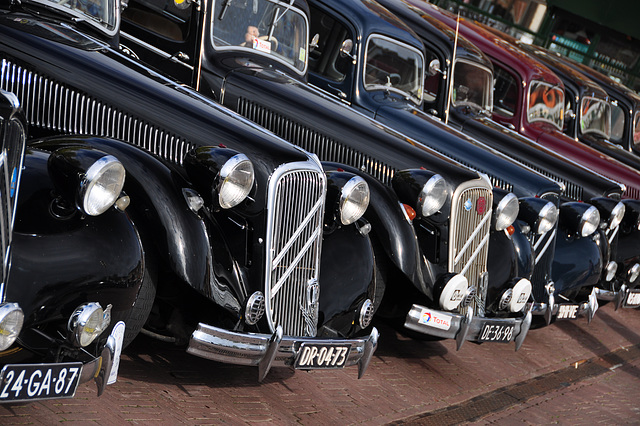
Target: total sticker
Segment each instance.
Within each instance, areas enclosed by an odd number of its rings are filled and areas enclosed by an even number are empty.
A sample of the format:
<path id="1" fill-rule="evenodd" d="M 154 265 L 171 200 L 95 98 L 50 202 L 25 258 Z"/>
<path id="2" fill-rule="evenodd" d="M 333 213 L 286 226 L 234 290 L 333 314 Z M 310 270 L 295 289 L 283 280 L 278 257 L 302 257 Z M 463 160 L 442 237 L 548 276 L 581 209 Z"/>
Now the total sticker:
<path id="1" fill-rule="evenodd" d="M 419 323 L 432 327 L 441 329 L 445 330 L 449 330 L 451 323 L 451 317 L 431 311 L 426 309 L 422 309 L 419 321 Z"/>
<path id="2" fill-rule="evenodd" d="M 253 41 L 253 49 L 264 52 L 269 53 L 271 52 L 271 42 L 266 40 L 263 40 L 259 38 L 254 38 Z"/>

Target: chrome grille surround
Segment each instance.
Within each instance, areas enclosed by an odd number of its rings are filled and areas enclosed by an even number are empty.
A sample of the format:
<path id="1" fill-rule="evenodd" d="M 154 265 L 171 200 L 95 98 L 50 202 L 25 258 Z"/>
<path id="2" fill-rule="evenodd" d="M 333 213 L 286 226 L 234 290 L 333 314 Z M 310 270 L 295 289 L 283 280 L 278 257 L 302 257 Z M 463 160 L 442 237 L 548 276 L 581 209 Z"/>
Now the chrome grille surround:
<path id="1" fill-rule="evenodd" d="M 269 182 L 268 213 L 266 239 L 266 279 L 265 288 L 267 320 L 273 332 L 277 325 L 281 325 L 285 335 L 315 337 L 317 330 L 319 289 L 318 285 L 326 187 L 326 177 L 319 163 L 309 161 L 285 164 L 276 169 Z"/>
<path id="2" fill-rule="evenodd" d="M 6 123 L 7 127 L 0 154 L 0 233 L 2 256 L 2 272 L 0 286 L 0 302 L 5 302 L 5 290 L 9 273 L 10 263 L 11 246 L 19 188 L 25 154 L 26 140 L 26 131 L 20 121 L 14 118 Z"/>
<path id="3" fill-rule="evenodd" d="M 0 88 L 17 94 L 29 125 L 66 134 L 88 135 L 113 138 L 125 141 L 138 146 L 167 160 L 182 164 L 185 154 L 194 146 L 185 139 L 169 133 L 130 114 L 113 107 L 95 98 L 64 84 L 56 82 L 45 76 L 28 70 L 3 58 L 0 64 Z"/>
<path id="4" fill-rule="evenodd" d="M 555 254 L 555 246 L 557 235 L 558 221 L 551 230 L 541 235 L 532 230 L 526 237 L 531 241 L 533 247 L 534 261 L 534 270 L 531 278 L 532 292 L 535 301 L 540 302 L 546 302 L 547 297 L 545 291 L 545 287 L 552 282 L 552 268 L 553 258 Z M 552 193 L 542 194 L 540 198 L 551 202 L 558 206 L 558 194 Z"/>
<path id="5" fill-rule="evenodd" d="M 458 186 L 454 192 L 451 205 L 451 221 L 449 234 L 448 272 L 459 273 L 466 277 L 470 286 L 477 286 L 477 294 L 469 308 L 474 310 L 476 314 L 483 316 L 485 310 L 488 274 L 487 269 L 487 264 L 492 213 L 493 195 L 490 183 L 484 179 L 480 179 L 465 182 Z M 484 197 L 485 209 L 483 214 L 478 213 L 478 202 Z"/>

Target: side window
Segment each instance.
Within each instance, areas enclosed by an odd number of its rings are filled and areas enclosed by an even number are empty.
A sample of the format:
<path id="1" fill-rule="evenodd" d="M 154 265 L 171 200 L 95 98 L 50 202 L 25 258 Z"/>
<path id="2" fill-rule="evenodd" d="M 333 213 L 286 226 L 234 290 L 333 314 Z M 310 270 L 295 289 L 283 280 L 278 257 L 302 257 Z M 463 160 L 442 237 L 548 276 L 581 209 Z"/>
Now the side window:
<path id="1" fill-rule="evenodd" d="M 191 13 L 191 7 L 193 7 L 193 2 L 186 0 L 181 1 L 167 0 L 130 0 L 128 6 L 122 13 L 122 18 L 132 23 L 140 26 L 160 36 L 171 40 L 180 42 L 185 40 L 188 36 Z"/>
<path id="2" fill-rule="evenodd" d="M 311 6 L 310 29 L 309 33 L 312 40 L 317 36 L 317 46 L 310 46 L 308 70 L 314 73 L 336 82 L 343 82 L 349 71 L 351 66 L 351 58 L 340 55 L 340 48 L 343 42 L 348 39 L 355 41 L 345 26 L 317 8 Z"/>
<path id="3" fill-rule="evenodd" d="M 494 90 L 494 103 L 493 108 L 494 112 L 505 117 L 513 117 L 517 109 L 518 91 L 518 84 L 516 80 L 512 75 L 502 68 L 494 64 L 494 73 L 495 77 Z"/>
<path id="4" fill-rule="evenodd" d="M 426 71 L 425 78 L 423 96 L 424 102 L 431 103 L 435 102 L 437 99 L 442 81 L 442 74 L 439 72 L 434 72 L 431 76 L 428 70 Z M 425 53 L 425 63 L 427 68 L 432 61 L 436 59 L 440 60 L 440 64 L 444 63 L 437 55 L 437 54 L 429 49 L 427 49 Z"/>
<path id="5" fill-rule="evenodd" d="M 624 134 L 625 126 L 625 114 L 623 108 L 616 103 L 611 105 L 611 135 L 610 139 L 614 142 L 621 142 L 623 138 Z"/>

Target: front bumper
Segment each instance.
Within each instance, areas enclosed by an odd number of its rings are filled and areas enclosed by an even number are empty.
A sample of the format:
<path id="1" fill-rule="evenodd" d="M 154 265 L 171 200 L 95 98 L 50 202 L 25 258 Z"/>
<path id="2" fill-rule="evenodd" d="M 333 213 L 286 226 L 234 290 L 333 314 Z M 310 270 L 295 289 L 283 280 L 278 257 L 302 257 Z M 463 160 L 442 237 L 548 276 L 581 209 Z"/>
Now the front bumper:
<path id="1" fill-rule="evenodd" d="M 624 283 L 618 291 L 614 291 L 597 288 L 595 289 L 597 297 L 600 300 L 613 302 L 615 306 L 615 311 L 621 307 L 626 308 L 638 308 L 640 305 L 640 289 L 636 288 L 631 289 Z"/>
<path id="2" fill-rule="evenodd" d="M 486 324 L 506 327 L 513 326 L 513 339 L 516 351 L 520 348 L 530 328 L 532 319 L 528 304 L 521 318 L 490 318 L 474 316 L 469 308 L 467 315 L 456 314 L 448 312 L 434 310 L 414 304 L 406 317 L 404 326 L 410 330 L 425 334 L 443 338 L 455 339 L 458 351 L 466 340 L 478 342 L 483 341 L 480 336 Z M 424 321 L 425 315 L 429 316 L 428 320 Z M 433 321 L 432 325 L 428 324 Z"/>
<path id="3" fill-rule="evenodd" d="M 200 357 L 220 362 L 243 365 L 258 366 L 259 372 L 259 382 L 264 379 L 272 366 L 293 366 L 299 354 L 302 344 L 327 345 L 337 344 L 350 346 L 350 350 L 344 366 L 358 365 L 358 378 L 362 377 L 377 347 L 379 333 L 375 327 L 367 338 L 345 339 L 319 339 L 315 338 L 283 336 L 282 328 L 279 326 L 273 335 L 250 333 L 240 333 L 227 330 L 200 323 L 191 336 L 187 352 Z"/>
<path id="4" fill-rule="evenodd" d="M 553 293 L 547 293 L 548 303 L 534 303 L 532 307 L 532 313 L 535 315 L 544 315 L 548 325 L 554 316 L 559 320 L 558 315 L 564 306 L 568 304 L 556 303 Z M 598 300 L 598 289 L 594 287 L 588 298 L 587 302 L 568 305 L 578 305 L 576 309 L 571 311 L 571 319 L 580 316 L 587 316 L 588 323 L 590 323 L 599 307 Z"/>

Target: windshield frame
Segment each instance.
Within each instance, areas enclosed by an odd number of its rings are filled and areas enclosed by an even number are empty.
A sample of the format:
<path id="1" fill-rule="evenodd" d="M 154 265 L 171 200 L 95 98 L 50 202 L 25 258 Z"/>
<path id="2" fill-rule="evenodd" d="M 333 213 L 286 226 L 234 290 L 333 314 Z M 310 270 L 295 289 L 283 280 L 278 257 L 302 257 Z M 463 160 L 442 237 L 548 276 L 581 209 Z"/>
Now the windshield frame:
<path id="1" fill-rule="evenodd" d="M 455 83 L 455 72 L 457 64 L 460 63 L 474 67 L 486 72 L 489 76 L 487 90 L 485 94 L 485 102 L 488 105 L 480 105 L 481 110 L 492 112 L 493 110 L 493 97 L 494 87 L 493 89 L 494 76 L 492 70 L 480 63 L 463 58 L 455 58 L 451 73 L 452 77 L 449 84 L 454 85 Z M 478 105 L 473 102 L 456 102 L 453 95 L 451 101 L 453 106 Z"/>
<path id="2" fill-rule="evenodd" d="M 396 93 L 404 97 L 417 105 L 421 105 L 423 100 L 425 73 L 425 58 L 422 51 L 406 43 L 378 33 L 372 33 L 368 36 L 363 53 L 364 56 L 361 69 L 361 79 L 364 90 L 368 92 L 381 91 L 387 91 Z M 421 62 L 421 70 L 417 70 L 418 88 L 418 95 L 416 96 L 404 90 L 392 86 L 380 85 L 367 85 L 365 81 L 368 57 L 369 46 L 373 39 L 383 40 L 413 52 L 417 54 Z"/>
<path id="3" fill-rule="evenodd" d="M 121 17 L 121 0 L 104 0 L 105 2 L 110 3 L 113 7 L 112 11 L 114 18 L 113 27 L 104 25 L 92 15 L 83 12 L 77 9 L 73 9 L 65 6 L 69 1 L 61 0 L 60 2 L 56 2 L 53 0 L 22 0 L 29 3 L 35 3 L 45 7 L 54 9 L 66 15 L 72 16 L 75 20 L 80 20 L 90 25 L 96 29 L 110 37 L 114 36 L 119 32 Z"/>
<path id="4" fill-rule="evenodd" d="M 548 82 L 541 80 L 531 80 L 527 91 L 525 115 L 526 120 L 531 124 L 541 122 L 553 125 L 558 131 L 562 132 L 564 123 L 564 109 L 565 105 L 564 100 L 565 94 L 560 85 L 554 85 Z M 560 106 L 559 122 L 544 118 L 536 118 L 535 120 L 531 120 L 530 114 L 531 106 L 530 107 L 532 89 L 534 88 L 534 85 L 540 85 L 555 89 L 559 92 L 560 100 L 556 100 L 556 105 Z"/>
<path id="5" fill-rule="evenodd" d="M 635 110 L 633 116 L 633 124 L 631 138 L 630 137 L 631 143 L 631 148 L 635 148 L 640 149 L 640 110 Z M 637 137 L 636 139 L 636 135 L 638 135 Z"/>
<path id="6" fill-rule="evenodd" d="M 257 0 L 266 3 L 271 3 L 280 8 L 288 13 L 295 13 L 302 18 L 305 25 L 304 39 L 300 45 L 300 49 L 304 51 L 304 65 L 302 69 L 295 67 L 293 63 L 288 61 L 281 55 L 276 55 L 269 52 L 265 52 L 259 49 L 254 49 L 253 46 L 244 46 L 233 44 L 223 44 L 216 43 L 215 31 L 217 18 L 216 13 L 216 7 L 219 3 L 223 3 L 228 0 L 214 0 L 212 6 L 209 39 L 212 47 L 216 50 L 223 52 L 228 52 L 237 51 L 265 57 L 278 62 L 290 69 L 300 76 L 306 75 L 308 67 L 309 43 L 309 27 L 310 25 L 307 14 L 301 9 L 285 1 L 275 0 Z"/>
<path id="7" fill-rule="evenodd" d="M 586 95 L 581 97 L 580 102 L 580 109 L 579 124 L 578 129 L 581 135 L 595 134 L 608 139 L 611 134 L 611 106 L 609 102 L 605 99 L 593 96 Z M 606 110 L 608 110 L 608 118 L 605 117 L 605 126 L 609 127 L 607 134 L 607 129 L 603 130 L 599 129 L 590 129 L 586 131 L 582 128 L 583 118 L 583 113 L 585 102 L 591 100 L 598 104 L 604 105 Z"/>

